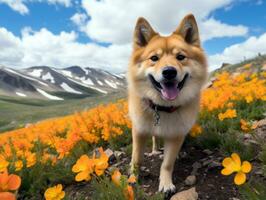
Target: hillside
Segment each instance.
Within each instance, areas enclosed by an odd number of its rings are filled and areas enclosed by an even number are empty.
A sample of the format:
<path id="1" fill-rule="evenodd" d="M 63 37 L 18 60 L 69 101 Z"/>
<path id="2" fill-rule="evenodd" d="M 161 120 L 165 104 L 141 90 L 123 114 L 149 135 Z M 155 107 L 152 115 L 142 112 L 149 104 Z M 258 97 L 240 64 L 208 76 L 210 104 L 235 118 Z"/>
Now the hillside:
<path id="1" fill-rule="evenodd" d="M 23 127 L 28 124 L 37 122 L 37 121 L 49 118 L 62 116 L 87 109 L 100 103 L 105 103 L 125 97 L 126 82 L 123 74 L 118 75 L 100 69 L 84 68 L 78 66 L 74 66 L 63 69 L 57 69 L 52 67 L 42 66 L 32 67 L 20 70 L 16 70 L 1 66 L 0 71 L 0 132 L 11 130 L 15 128 Z"/>

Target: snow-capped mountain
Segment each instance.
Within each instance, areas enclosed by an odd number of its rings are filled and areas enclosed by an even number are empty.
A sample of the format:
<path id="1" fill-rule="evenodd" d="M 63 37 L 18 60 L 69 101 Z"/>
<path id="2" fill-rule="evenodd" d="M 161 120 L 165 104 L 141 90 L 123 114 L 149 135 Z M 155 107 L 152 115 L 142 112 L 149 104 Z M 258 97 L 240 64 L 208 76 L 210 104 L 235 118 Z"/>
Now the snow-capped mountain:
<path id="1" fill-rule="evenodd" d="M 83 68 L 78 66 L 74 66 L 62 69 L 44 66 L 37 66 L 20 70 L 16 70 L 5 67 L 0 67 L 0 95 L 13 96 L 18 96 L 26 98 L 41 98 L 55 100 L 63 100 L 66 98 L 79 98 L 98 95 L 102 95 L 126 89 L 126 83 L 124 75 L 117 75 L 100 69 L 88 68 Z"/>

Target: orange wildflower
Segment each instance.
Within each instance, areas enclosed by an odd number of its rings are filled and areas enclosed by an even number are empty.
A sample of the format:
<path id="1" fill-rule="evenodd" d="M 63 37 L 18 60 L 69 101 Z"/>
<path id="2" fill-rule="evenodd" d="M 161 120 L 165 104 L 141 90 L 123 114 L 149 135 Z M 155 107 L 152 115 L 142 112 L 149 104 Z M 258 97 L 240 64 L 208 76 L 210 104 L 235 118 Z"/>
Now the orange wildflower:
<path id="1" fill-rule="evenodd" d="M 21 180 L 20 177 L 14 174 L 8 174 L 7 170 L 4 171 L 4 172 L 0 174 L 0 199 L 3 200 L 11 200 L 16 199 L 15 194 L 14 194 L 9 191 L 14 191 L 18 189 L 19 188 L 21 184 Z"/>
<path id="2" fill-rule="evenodd" d="M 234 153 L 230 156 L 232 157 L 228 157 L 223 160 L 222 164 L 224 168 L 221 172 L 222 174 L 227 176 L 228 175 L 232 174 L 233 172 L 237 172 L 236 177 L 235 175 L 234 181 L 236 185 L 240 185 L 246 182 L 246 173 L 248 173 L 251 171 L 252 167 L 252 166 L 249 161 L 244 161 L 241 165 L 241 160 L 238 154 Z"/>
<path id="3" fill-rule="evenodd" d="M 72 171 L 75 173 L 78 173 L 75 178 L 76 181 L 84 181 L 82 180 L 89 181 L 91 178 L 91 174 L 93 173 L 93 169 L 94 165 L 93 159 L 91 159 L 86 155 L 82 155 L 77 161 L 75 165 L 72 167 Z"/>
<path id="4" fill-rule="evenodd" d="M 223 113 L 219 113 L 218 116 L 219 120 L 222 121 L 225 119 L 229 118 L 233 118 L 237 117 L 236 110 L 234 109 L 228 109 Z"/>
<path id="5" fill-rule="evenodd" d="M 64 198 L 65 196 L 65 192 L 62 190 L 63 188 L 61 184 L 59 184 L 53 187 L 51 187 L 46 190 L 44 195 L 46 200 L 60 200 Z"/>

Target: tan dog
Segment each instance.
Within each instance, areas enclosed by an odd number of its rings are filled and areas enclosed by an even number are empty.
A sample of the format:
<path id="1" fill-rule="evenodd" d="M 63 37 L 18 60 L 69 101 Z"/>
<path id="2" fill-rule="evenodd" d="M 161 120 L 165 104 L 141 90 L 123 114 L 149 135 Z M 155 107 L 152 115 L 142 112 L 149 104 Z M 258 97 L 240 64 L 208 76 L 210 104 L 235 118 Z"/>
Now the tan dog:
<path id="1" fill-rule="evenodd" d="M 133 123 L 132 135 L 133 139 L 132 166 L 132 170 L 139 166 L 143 158 L 145 140 L 150 136 L 160 137 L 164 139 L 164 157 L 160 172 L 160 178 L 159 191 L 168 192 L 176 189 L 172 182 L 172 174 L 175 161 L 182 145 L 185 137 L 195 122 L 199 107 L 200 92 L 207 76 L 207 61 L 203 50 L 200 45 L 200 41 L 198 29 L 194 16 L 190 14 L 185 17 L 177 29 L 169 36 L 163 37 L 156 33 L 144 18 L 139 18 L 135 27 L 133 51 L 130 62 L 128 73 L 129 112 Z"/>

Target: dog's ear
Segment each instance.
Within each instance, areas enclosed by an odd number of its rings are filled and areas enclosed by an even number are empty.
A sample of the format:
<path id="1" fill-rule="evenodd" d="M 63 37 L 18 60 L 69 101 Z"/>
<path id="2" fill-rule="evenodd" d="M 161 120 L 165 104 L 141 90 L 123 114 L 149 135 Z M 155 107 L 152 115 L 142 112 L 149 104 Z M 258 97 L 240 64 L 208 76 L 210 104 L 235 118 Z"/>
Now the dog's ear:
<path id="1" fill-rule="evenodd" d="M 179 26 L 174 33 L 182 36 L 187 43 L 192 45 L 200 47 L 200 41 L 198 28 L 196 20 L 193 14 L 188 14 L 190 15 L 185 16 L 183 20 L 182 21 Z"/>
<path id="2" fill-rule="evenodd" d="M 140 17 L 137 21 L 135 28 L 134 35 L 134 46 L 138 47 L 142 47 L 147 45 L 151 38 L 157 34 L 153 29 L 146 19 L 142 17 Z"/>

